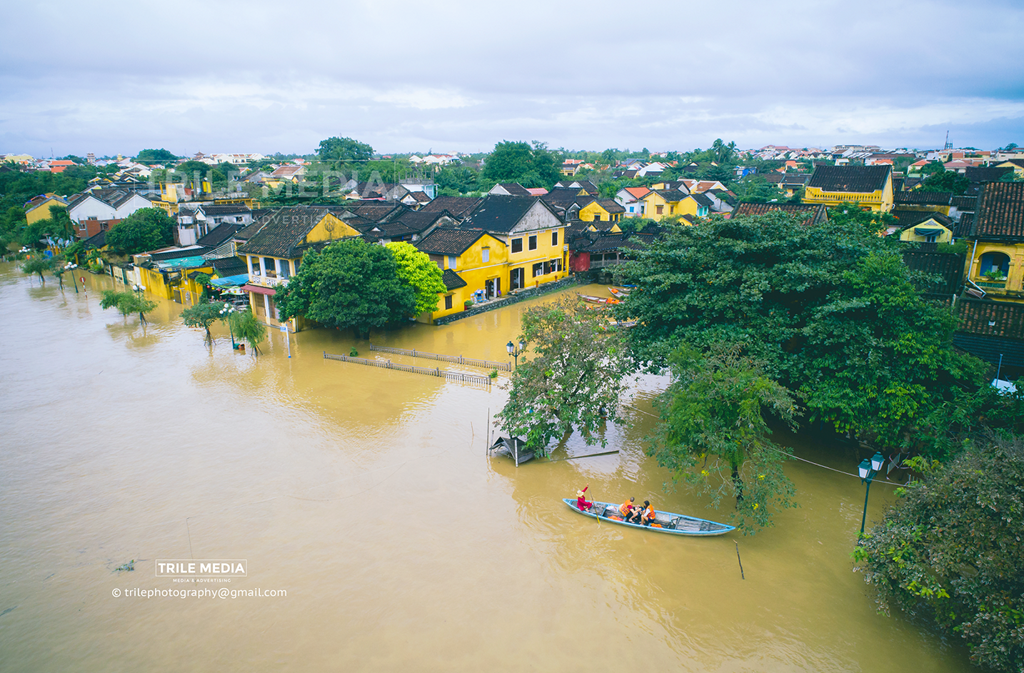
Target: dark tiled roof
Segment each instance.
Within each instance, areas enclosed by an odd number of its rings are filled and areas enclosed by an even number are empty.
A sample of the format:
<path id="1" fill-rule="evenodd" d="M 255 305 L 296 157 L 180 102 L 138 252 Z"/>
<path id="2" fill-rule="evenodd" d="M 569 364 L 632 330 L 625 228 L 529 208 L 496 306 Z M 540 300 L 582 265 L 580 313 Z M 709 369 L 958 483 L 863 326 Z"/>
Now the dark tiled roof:
<path id="1" fill-rule="evenodd" d="M 400 223 L 415 233 L 419 233 L 426 230 L 441 218 L 449 216 L 447 212 L 425 212 L 421 210 L 404 213 L 393 220 L 396 223 Z"/>
<path id="2" fill-rule="evenodd" d="M 903 191 L 904 185 L 904 178 L 893 178 L 893 191 L 895 195 L 895 193 Z"/>
<path id="3" fill-rule="evenodd" d="M 677 189 L 668 189 L 664 190 L 654 190 L 653 192 L 668 202 L 677 202 L 686 198 L 689 195 Z M 650 197 L 649 193 L 645 198 Z"/>
<path id="4" fill-rule="evenodd" d="M 577 202 L 577 199 L 582 199 L 593 200 L 590 196 L 582 197 L 578 196 L 579 190 L 574 188 L 564 188 L 556 187 L 551 190 L 540 198 L 549 205 L 559 209 L 565 209 Z"/>
<path id="5" fill-rule="evenodd" d="M 83 241 L 83 246 L 86 248 L 94 248 L 98 249 L 105 246 L 105 240 L 106 230 L 101 230 L 101 231 Z"/>
<path id="6" fill-rule="evenodd" d="M 817 166 L 807 186 L 817 188 L 827 192 L 868 193 L 883 189 L 887 179 L 891 172 L 891 166 Z"/>
<path id="7" fill-rule="evenodd" d="M 895 204 L 927 205 L 941 205 L 939 206 L 951 205 L 954 194 L 947 192 L 934 192 L 919 190 L 905 191 L 895 194 Z"/>
<path id="8" fill-rule="evenodd" d="M 224 277 L 246 273 L 248 269 L 247 264 L 237 256 L 232 256 L 224 258 L 211 260 L 211 265 L 220 277 Z"/>
<path id="9" fill-rule="evenodd" d="M 974 218 L 974 213 L 968 212 L 960 214 L 960 218 L 953 230 L 954 238 L 960 238 L 969 236 L 973 228 Z"/>
<path id="10" fill-rule="evenodd" d="M 928 220 L 933 219 L 948 228 L 953 229 L 953 221 L 943 214 L 931 211 L 892 210 L 891 214 L 899 220 L 899 225 L 901 229 L 917 225 Z"/>
<path id="11" fill-rule="evenodd" d="M 281 258 L 293 258 L 299 256 L 298 247 L 304 245 L 305 236 L 318 224 L 329 211 L 325 206 L 294 206 L 281 209 L 265 221 L 261 229 L 239 248 L 238 253 L 245 254 L 268 255 Z"/>
<path id="12" fill-rule="evenodd" d="M 801 218 L 801 224 L 808 226 L 814 226 L 827 222 L 827 212 L 825 206 L 812 204 L 798 204 L 763 202 L 753 202 L 751 203 L 740 203 L 732 213 L 733 217 L 763 215 L 773 211 L 780 211 Z"/>
<path id="13" fill-rule="evenodd" d="M 958 211 L 965 212 L 974 212 L 977 204 L 977 196 L 968 196 L 954 196 L 952 200 L 952 205 L 957 208 Z"/>
<path id="14" fill-rule="evenodd" d="M 997 182 L 1005 175 L 1013 170 L 1011 167 L 972 167 L 965 168 L 965 176 L 973 183 L 980 183 Z"/>
<path id="15" fill-rule="evenodd" d="M 429 203 L 431 200 L 429 195 L 422 191 L 411 191 L 408 196 L 412 197 L 417 203 Z"/>
<path id="16" fill-rule="evenodd" d="M 708 197 L 702 193 L 697 194 L 692 194 L 690 195 L 699 205 L 710 209 L 715 203 Z"/>
<path id="17" fill-rule="evenodd" d="M 783 175 L 782 183 L 788 185 L 798 185 L 803 186 L 807 184 L 811 178 L 811 174 L 803 173 L 787 173 Z"/>
<path id="18" fill-rule="evenodd" d="M 202 246 L 212 248 L 218 247 L 248 225 L 236 224 L 222 223 L 212 228 L 208 233 L 197 240 L 196 244 Z"/>
<path id="19" fill-rule="evenodd" d="M 438 212 L 446 210 L 454 217 L 458 219 L 463 219 L 469 215 L 481 202 L 481 198 L 469 197 L 439 196 L 421 208 L 420 212 Z"/>
<path id="20" fill-rule="evenodd" d="M 904 262 L 910 270 L 936 275 L 941 278 L 941 282 L 924 284 L 919 288 L 925 295 L 939 297 L 947 299 L 960 291 L 964 274 L 965 255 L 934 252 L 914 251 L 908 251 L 903 253 Z"/>
<path id="21" fill-rule="evenodd" d="M 612 199 L 597 199 L 598 204 L 610 214 L 621 213 L 625 213 L 625 208 L 617 202 Z"/>
<path id="22" fill-rule="evenodd" d="M 502 233 L 509 233 L 535 204 L 540 203 L 540 197 L 505 196 L 501 195 L 487 195 L 466 222 L 468 226 L 482 229 L 489 232 Z"/>
<path id="23" fill-rule="evenodd" d="M 416 248 L 428 254 L 451 255 L 460 255 L 470 248 L 474 243 L 487 233 L 481 229 L 461 229 L 446 227 L 439 227 L 415 244 Z"/>
<path id="24" fill-rule="evenodd" d="M 442 280 L 447 290 L 450 291 L 469 285 L 456 272 L 450 269 L 444 270 Z"/>
<path id="25" fill-rule="evenodd" d="M 964 299 L 958 302 L 958 311 L 959 331 L 974 334 L 1020 340 L 1024 340 L 1024 304 L 972 299 Z"/>
<path id="26" fill-rule="evenodd" d="M 1000 181 L 983 185 L 978 202 L 972 235 L 980 239 L 992 238 L 999 239 L 1024 239 L 1024 182 L 1005 183 Z"/>
<path id="27" fill-rule="evenodd" d="M 1024 368 L 1024 342 L 1018 340 L 987 336 L 958 331 L 953 336 L 953 345 L 987 362 L 994 367 L 1003 367 L 1003 377 L 1007 377 L 1007 368 Z"/>
<path id="28" fill-rule="evenodd" d="M 518 183 L 498 183 L 509 195 L 516 196 L 531 196 L 530 192 L 524 187 Z"/>
<path id="29" fill-rule="evenodd" d="M 343 204 L 330 207 L 331 212 L 340 217 L 342 212 L 347 211 L 352 214 L 375 222 L 390 221 L 405 213 L 410 212 L 409 208 L 400 202 L 392 201 L 360 200 L 351 200 Z"/>

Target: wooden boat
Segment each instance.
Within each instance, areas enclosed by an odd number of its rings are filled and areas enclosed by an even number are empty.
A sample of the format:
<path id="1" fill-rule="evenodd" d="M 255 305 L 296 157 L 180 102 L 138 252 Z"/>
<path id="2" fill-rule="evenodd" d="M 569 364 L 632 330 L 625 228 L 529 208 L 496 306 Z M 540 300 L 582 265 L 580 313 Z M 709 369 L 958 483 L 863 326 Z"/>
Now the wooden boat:
<path id="1" fill-rule="evenodd" d="M 585 302 L 597 304 L 618 304 L 619 300 L 615 298 L 605 297 L 598 297 L 596 296 L 579 294 L 578 296 Z"/>
<path id="2" fill-rule="evenodd" d="M 621 300 L 626 298 L 630 294 L 630 289 L 625 288 L 613 287 L 608 287 L 609 292 L 612 296 L 617 298 Z"/>
<path id="3" fill-rule="evenodd" d="M 592 511 L 585 511 L 578 509 L 575 500 L 564 498 L 563 502 L 575 512 L 610 523 L 668 534 L 688 536 L 715 536 L 725 534 L 735 529 L 735 527 L 720 523 L 673 513 L 655 510 L 656 515 L 654 523 L 649 526 L 627 522 L 619 517 L 618 505 L 610 503 L 594 501 Z"/>

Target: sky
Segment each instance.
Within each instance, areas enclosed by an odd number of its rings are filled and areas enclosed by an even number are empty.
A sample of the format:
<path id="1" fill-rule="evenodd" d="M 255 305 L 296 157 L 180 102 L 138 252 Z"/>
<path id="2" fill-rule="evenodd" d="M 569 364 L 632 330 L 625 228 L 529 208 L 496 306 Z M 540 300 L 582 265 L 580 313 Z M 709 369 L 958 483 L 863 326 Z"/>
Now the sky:
<path id="1" fill-rule="evenodd" d="M 135 154 L 143 148 L 165 148 L 181 156 L 202 152 L 311 153 L 323 138 L 345 135 L 370 144 L 379 152 L 485 152 L 502 140 L 543 141 L 553 148 L 683 150 L 709 147 L 717 137 L 746 149 L 771 144 L 806 148 L 862 143 L 924 149 L 942 147 L 948 129 L 953 146 L 992 149 L 1014 142 L 1024 146 L 1024 3 L 1017 0 L 923 1 L 904 0 L 655 2 L 570 2 L 523 0 L 513 3 L 430 0 L 269 2 L 265 0 L 83 3 L 60 0 L 37 0 L 6 5 L 0 35 L 0 152 L 38 156 Z"/>

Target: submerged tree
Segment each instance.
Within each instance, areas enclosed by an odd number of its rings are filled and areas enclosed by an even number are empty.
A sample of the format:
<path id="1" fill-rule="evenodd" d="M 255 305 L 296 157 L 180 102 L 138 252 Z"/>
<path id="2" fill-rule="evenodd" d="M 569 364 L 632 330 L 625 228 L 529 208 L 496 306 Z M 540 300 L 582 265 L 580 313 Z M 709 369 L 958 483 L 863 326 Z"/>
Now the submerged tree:
<path id="1" fill-rule="evenodd" d="M 212 336 L 210 330 L 210 326 L 215 322 L 223 318 L 222 312 L 224 305 L 220 303 L 201 302 L 183 310 L 181 314 L 185 324 L 190 327 L 199 327 L 205 329 L 205 340 L 207 343 L 212 342 Z"/>
<path id="2" fill-rule="evenodd" d="M 235 338 L 248 344 L 254 357 L 260 355 L 259 344 L 266 338 L 267 329 L 265 325 L 257 320 L 250 309 L 228 314 L 228 324 Z"/>
<path id="3" fill-rule="evenodd" d="M 718 507 L 725 496 L 735 498 L 736 509 L 732 519 L 749 535 L 772 523 L 772 511 L 793 506 L 794 486 L 783 472 L 782 465 L 790 451 L 770 441 L 765 415 L 769 414 L 791 424 L 798 413 L 793 399 L 788 391 L 765 374 L 762 365 L 748 355 L 737 344 L 717 344 L 704 353 L 685 343 L 671 355 L 672 384 L 659 400 L 662 423 L 648 450 L 660 465 L 670 470 L 674 481 L 691 484 L 700 494 L 710 496 L 713 507 Z"/>
<path id="4" fill-rule="evenodd" d="M 413 311 L 413 316 L 437 310 L 439 295 L 447 291 L 443 281 L 443 273 L 436 263 L 432 262 L 427 254 L 421 252 L 408 242 L 387 243 L 387 248 L 392 252 L 397 266 L 397 277 L 411 287 L 415 295 L 415 307 Z"/>
<path id="5" fill-rule="evenodd" d="M 22 271 L 27 274 L 38 274 L 43 285 L 45 284 L 44 272 L 48 272 L 52 271 L 54 264 L 54 259 L 51 257 L 47 257 L 41 254 L 32 254 L 21 266 Z"/>
<path id="6" fill-rule="evenodd" d="M 898 494 L 904 496 L 863 539 L 854 556 L 863 565 L 866 581 L 877 588 L 879 603 L 885 612 L 893 605 L 909 615 L 929 620 L 950 635 L 962 637 L 970 647 L 972 663 L 992 670 L 1013 673 L 1024 671 L 1024 537 L 1020 532 L 1024 516 L 1024 440 L 1017 436 L 989 437 L 975 442 L 948 466 L 937 468 L 919 460 L 918 467 L 930 473 Z"/>
<path id="7" fill-rule="evenodd" d="M 527 309 L 522 318 L 522 339 L 528 344 L 530 359 L 520 363 L 513 373 L 509 387 L 509 400 L 497 416 L 503 427 L 510 435 L 525 437 L 529 448 L 547 454 L 550 443 L 557 438 L 566 438 L 575 430 L 590 440 L 606 420 L 615 420 L 628 364 L 619 333 L 609 330 L 609 322 L 601 311 L 590 310 L 577 298 L 564 297 L 559 301 Z"/>
<path id="8" fill-rule="evenodd" d="M 156 302 L 149 300 L 137 293 L 127 291 L 121 292 L 106 290 L 102 293 L 100 305 L 102 309 L 116 308 L 126 320 L 128 315 L 138 312 L 141 324 L 147 324 L 145 314 L 156 308 Z"/>

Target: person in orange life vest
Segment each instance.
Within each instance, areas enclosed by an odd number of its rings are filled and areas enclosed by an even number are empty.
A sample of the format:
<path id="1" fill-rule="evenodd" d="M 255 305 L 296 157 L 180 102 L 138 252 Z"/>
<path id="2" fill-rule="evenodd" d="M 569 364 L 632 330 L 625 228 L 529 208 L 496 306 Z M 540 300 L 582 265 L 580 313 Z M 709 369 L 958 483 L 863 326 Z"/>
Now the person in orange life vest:
<path id="1" fill-rule="evenodd" d="M 641 524 L 649 526 L 655 519 L 655 512 L 650 505 L 649 501 L 644 501 L 644 509 L 641 515 Z"/>
<path id="2" fill-rule="evenodd" d="M 584 511 L 590 510 L 593 505 L 593 503 L 586 500 L 585 495 L 586 490 L 590 487 L 586 485 L 583 490 L 577 491 L 577 506 L 579 510 Z"/>
<path id="3" fill-rule="evenodd" d="M 635 498 L 631 497 L 619 507 L 619 512 L 622 517 L 627 518 L 632 514 L 634 507 L 633 503 Z"/>
<path id="4" fill-rule="evenodd" d="M 633 506 L 630 514 L 626 519 L 627 522 L 639 524 L 642 523 L 641 517 L 645 510 L 645 507 L 649 504 L 646 500 L 644 506 Z"/>

